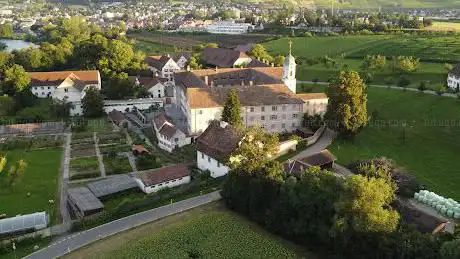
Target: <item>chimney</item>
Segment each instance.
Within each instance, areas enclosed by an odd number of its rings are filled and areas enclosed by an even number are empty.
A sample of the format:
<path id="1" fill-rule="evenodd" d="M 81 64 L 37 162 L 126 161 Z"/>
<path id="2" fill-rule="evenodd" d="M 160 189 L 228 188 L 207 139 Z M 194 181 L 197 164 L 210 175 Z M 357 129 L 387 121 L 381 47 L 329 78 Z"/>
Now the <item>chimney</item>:
<path id="1" fill-rule="evenodd" d="M 252 80 L 250 80 L 249 83 L 250 86 L 253 86 L 254 85 L 254 81 Z"/>
<path id="2" fill-rule="evenodd" d="M 191 71 L 191 69 L 190 65 L 187 65 L 186 69 L 187 71 Z"/>
<path id="3" fill-rule="evenodd" d="M 205 85 L 208 86 L 209 86 L 209 77 L 206 75 L 204 78 Z"/>

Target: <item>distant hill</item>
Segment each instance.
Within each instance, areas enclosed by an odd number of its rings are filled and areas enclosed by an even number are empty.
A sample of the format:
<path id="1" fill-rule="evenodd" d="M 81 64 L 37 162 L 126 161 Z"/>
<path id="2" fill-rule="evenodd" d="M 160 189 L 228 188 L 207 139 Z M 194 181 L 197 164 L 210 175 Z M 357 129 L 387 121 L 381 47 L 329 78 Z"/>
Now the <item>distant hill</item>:
<path id="1" fill-rule="evenodd" d="M 445 8 L 460 7 L 460 0 L 334 0 L 334 6 L 340 8 L 356 8 L 360 9 L 371 8 L 380 8 L 378 7 L 387 8 Z M 331 7 L 331 0 L 314 0 L 316 6 L 321 7 Z"/>

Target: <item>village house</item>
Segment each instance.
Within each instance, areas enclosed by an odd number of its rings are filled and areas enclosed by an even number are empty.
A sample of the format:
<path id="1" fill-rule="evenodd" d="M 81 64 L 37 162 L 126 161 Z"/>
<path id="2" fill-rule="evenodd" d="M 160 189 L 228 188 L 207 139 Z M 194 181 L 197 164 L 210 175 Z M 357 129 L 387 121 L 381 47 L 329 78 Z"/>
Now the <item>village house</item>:
<path id="1" fill-rule="evenodd" d="M 166 96 L 166 88 L 165 84 L 168 80 L 164 78 L 150 77 L 136 77 L 133 83 L 137 86 L 141 86 L 145 88 L 150 95 L 150 97 L 163 98 Z"/>
<path id="2" fill-rule="evenodd" d="M 117 126 L 121 128 L 123 128 L 128 129 L 132 127 L 132 124 L 122 112 L 117 110 L 112 110 L 112 111 L 108 113 L 108 116 L 109 120 Z"/>
<path id="3" fill-rule="evenodd" d="M 187 165 L 177 165 L 175 166 L 162 168 L 154 170 L 147 172 L 138 173 L 135 180 L 141 190 L 145 193 L 149 194 L 160 190 L 166 188 L 171 188 L 182 185 L 190 183 L 191 179 L 190 170 Z"/>
<path id="4" fill-rule="evenodd" d="M 175 61 L 171 58 L 169 54 L 165 56 L 150 56 L 145 59 L 145 61 L 148 65 L 149 69 L 153 72 L 159 77 L 167 79 L 168 81 L 172 81 L 174 72 L 177 72 L 181 70 L 181 69 Z"/>
<path id="5" fill-rule="evenodd" d="M 229 49 L 219 48 L 205 48 L 201 54 L 200 59 L 207 64 L 211 66 L 223 68 L 230 68 L 238 66 L 248 65 L 252 60 L 246 53 L 233 50 Z"/>
<path id="6" fill-rule="evenodd" d="M 323 170 L 332 170 L 335 160 L 336 162 L 336 157 L 330 152 L 327 149 L 322 151 L 303 158 L 297 159 L 288 160 L 283 164 L 284 170 L 287 175 L 294 175 L 298 177 L 300 176 L 302 172 L 306 171 L 310 168 L 315 166 L 319 167 Z"/>
<path id="7" fill-rule="evenodd" d="M 236 149 L 242 137 L 237 132 L 234 127 L 225 122 L 213 121 L 201 135 L 196 139 L 197 157 L 197 165 L 199 169 L 205 171 L 209 170 L 211 177 L 216 178 L 226 175 L 231 170 L 226 164 L 230 156 Z"/>
<path id="8" fill-rule="evenodd" d="M 447 82 L 447 86 L 451 89 L 458 91 L 460 90 L 460 64 L 458 64 L 448 73 Z"/>
<path id="9" fill-rule="evenodd" d="M 162 112 L 155 116 L 153 125 L 158 141 L 158 146 L 162 149 L 171 152 L 177 147 L 182 147 L 191 143 L 191 138 L 189 137 L 175 126 L 172 121 L 165 113 L 166 112 Z"/>
<path id="10" fill-rule="evenodd" d="M 173 60 L 174 60 L 181 70 L 186 70 L 188 64 L 192 55 L 192 53 L 190 52 L 179 52 L 181 53 L 176 53 L 172 55 Z"/>
<path id="11" fill-rule="evenodd" d="M 86 90 L 93 87 L 99 90 L 101 89 L 101 79 L 99 71 L 95 70 L 90 70 L 88 71 L 71 71 L 49 72 L 32 72 L 28 73 L 31 81 L 30 86 L 31 92 L 36 96 L 40 98 L 51 98 L 61 100 L 65 100 L 75 105 L 71 111 L 71 115 L 78 115 L 82 114 L 81 101 L 84 98 Z"/>

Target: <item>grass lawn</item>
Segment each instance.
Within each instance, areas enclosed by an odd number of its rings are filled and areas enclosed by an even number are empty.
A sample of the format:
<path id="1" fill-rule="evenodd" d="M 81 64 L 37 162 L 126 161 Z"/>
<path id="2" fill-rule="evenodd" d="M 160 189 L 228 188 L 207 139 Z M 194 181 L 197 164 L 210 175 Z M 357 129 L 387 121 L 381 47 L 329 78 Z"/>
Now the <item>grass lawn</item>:
<path id="1" fill-rule="evenodd" d="M 10 163 L 23 158 L 28 165 L 22 178 L 19 182 L 12 186 L 7 185 L 7 176 L 6 172 L 0 173 L 0 214 L 4 213 L 10 217 L 19 214 L 26 214 L 43 211 L 50 213 L 52 222 L 55 222 L 57 210 L 56 207 L 59 203 L 57 199 L 58 187 L 58 182 L 60 171 L 62 153 L 62 149 L 41 149 L 43 150 L 29 151 L 16 150 L 7 152 L 7 158 Z M 55 200 L 54 204 L 49 204 L 49 200 Z M 30 196 L 26 195 L 30 192 Z"/>
<path id="2" fill-rule="evenodd" d="M 51 238 L 47 238 L 34 240 L 27 240 L 16 244 L 16 250 L 14 253 L 12 249 L 5 253 L 0 253 L 0 258 L 5 259 L 13 259 L 22 258 L 36 251 L 35 249 L 34 251 L 34 246 L 36 245 L 41 249 L 47 246 L 51 243 Z"/>
<path id="3" fill-rule="evenodd" d="M 444 196 L 460 200 L 460 193 L 459 189 L 460 181 L 457 152 L 460 148 L 460 143 L 457 138 L 460 134 L 460 101 L 456 99 L 435 96 L 412 92 L 406 92 L 388 89 L 375 88 L 369 87 L 368 92 L 368 112 L 374 119 L 370 124 L 352 140 L 336 140 L 330 150 L 337 156 L 339 163 L 346 165 L 354 160 L 361 159 L 366 159 L 384 156 L 392 159 L 398 164 L 413 174 L 432 191 Z"/>
<path id="4" fill-rule="evenodd" d="M 104 156 L 103 158 L 103 162 L 105 166 L 106 172 L 108 175 L 117 174 L 129 173 L 133 171 L 128 159 L 126 156 L 118 156 L 114 157 L 108 156 Z"/>
<path id="5" fill-rule="evenodd" d="M 309 254 L 290 243 L 268 233 L 258 226 L 228 210 L 221 203 L 212 203 L 189 211 L 159 220 L 109 238 L 72 253 L 67 258 L 179 258 L 302 258 L 317 258 L 313 255 Z"/>

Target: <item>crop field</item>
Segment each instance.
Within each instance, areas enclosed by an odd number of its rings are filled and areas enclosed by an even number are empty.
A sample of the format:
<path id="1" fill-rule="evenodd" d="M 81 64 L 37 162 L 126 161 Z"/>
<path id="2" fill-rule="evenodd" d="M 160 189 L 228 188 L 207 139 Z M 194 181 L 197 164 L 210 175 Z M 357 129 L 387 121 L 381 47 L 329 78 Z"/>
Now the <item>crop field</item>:
<path id="1" fill-rule="evenodd" d="M 460 200 L 460 176 L 458 167 L 457 152 L 460 148 L 458 137 L 460 133 L 460 109 L 459 100 L 451 98 L 435 96 L 414 92 L 407 92 L 389 89 L 369 87 L 368 91 L 368 114 L 374 118 L 368 126 L 352 139 L 345 140 L 341 139 L 335 141 L 331 150 L 337 157 L 339 163 L 346 165 L 355 160 L 382 157 L 391 158 L 399 165 L 415 176 L 432 191 L 444 196 Z"/>
<path id="2" fill-rule="evenodd" d="M 72 253 L 64 258 L 192 258 L 302 258 L 317 259 L 315 255 L 305 252 L 292 244 L 268 233 L 261 228 L 242 217 L 226 209 L 223 204 L 217 202 L 206 205 L 147 224 L 135 229 L 124 232 L 96 243 Z"/>
<path id="3" fill-rule="evenodd" d="M 85 157 L 75 158 L 71 159 L 70 164 L 70 180 L 76 180 L 88 178 L 94 178 L 100 176 L 99 165 L 99 164 L 98 160 L 96 156 L 91 156 L 93 157 Z"/>
<path id="4" fill-rule="evenodd" d="M 160 46 L 160 49 L 164 47 L 166 51 L 171 51 L 175 48 L 185 50 L 190 50 L 195 46 L 199 44 L 212 42 L 217 43 L 222 46 L 230 48 L 235 47 L 240 44 L 246 44 L 252 42 L 263 42 L 268 37 L 265 35 L 250 34 L 244 35 L 228 35 L 206 34 L 188 34 L 166 33 L 141 31 L 143 32 L 130 33 L 127 37 L 137 40 L 137 44 L 134 45 L 142 44 L 142 46 L 137 46 L 142 50 L 141 48 L 147 49 L 146 53 L 148 53 L 148 44 L 152 44 L 152 48 L 156 46 Z"/>
<path id="5" fill-rule="evenodd" d="M 114 156 L 116 157 L 110 156 L 104 156 L 103 161 L 103 162 L 105 166 L 106 172 L 108 175 L 117 174 L 129 173 L 133 171 L 128 159 L 126 156 Z"/>
<path id="6" fill-rule="evenodd" d="M 460 31 L 460 23 L 456 22 L 445 22 L 435 21 L 437 22 L 433 22 L 432 26 L 425 28 L 425 30 L 430 31 Z"/>
<path id="7" fill-rule="evenodd" d="M 59 204 L 57 200 L 58 182 L 62 153 L 62 149 L 43 149 L 32 151 L 14 150 L 6 152 L 8 164 L 12 163 L 22 158 L 27 164 L 24 174 L 18 181 L 11 185 L 9 184 L 9 180 L 6 172 L 0 173 L 0 214 L 4 213 L 9 217 L 21 214 L 25 214 L 43 211 L 46 211 L 51 214 L 51 222 L 55 222 L 57 215 L 56 205 Z M 49 200 L 56 201 L 50 204 Z"/>

